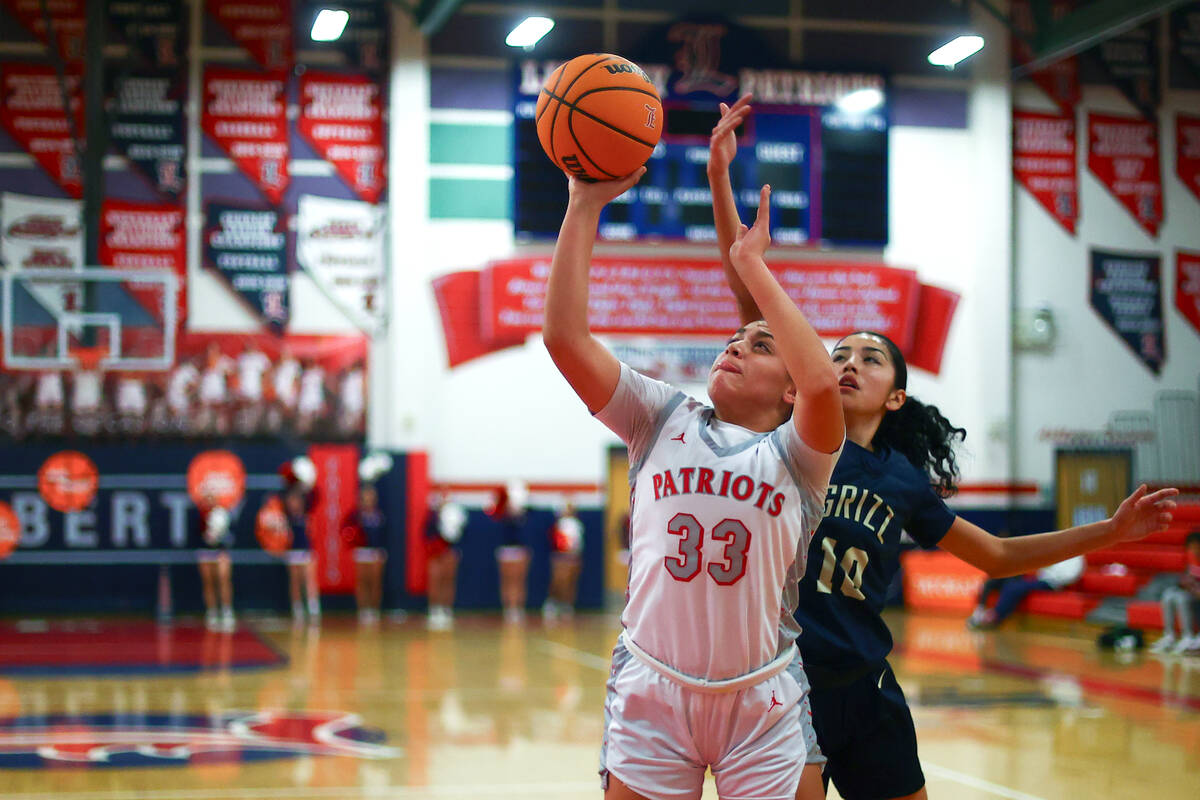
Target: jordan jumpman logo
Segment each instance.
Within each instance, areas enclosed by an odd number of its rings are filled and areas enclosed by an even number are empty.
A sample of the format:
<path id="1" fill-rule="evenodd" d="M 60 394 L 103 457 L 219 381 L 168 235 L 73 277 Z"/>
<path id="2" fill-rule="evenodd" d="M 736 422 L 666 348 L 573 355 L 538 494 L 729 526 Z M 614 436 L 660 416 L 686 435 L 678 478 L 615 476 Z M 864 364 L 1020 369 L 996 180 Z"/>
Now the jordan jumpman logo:
<path id="1" fill-rule="evenodd" d="M 777 706 L 782 707 L 782 703 L 781 703 L 776 699 L 774 691 L 772 691 L 771 704 L 768 709 L 768 714 Z"/>
<path id="2" fill-rule="evenodd" d="M 681 432 L 677 437 L 671 437 L 671 441 L 678 441 L 683 444 L 686 444 L 685 438 L 685 432 Z"/>

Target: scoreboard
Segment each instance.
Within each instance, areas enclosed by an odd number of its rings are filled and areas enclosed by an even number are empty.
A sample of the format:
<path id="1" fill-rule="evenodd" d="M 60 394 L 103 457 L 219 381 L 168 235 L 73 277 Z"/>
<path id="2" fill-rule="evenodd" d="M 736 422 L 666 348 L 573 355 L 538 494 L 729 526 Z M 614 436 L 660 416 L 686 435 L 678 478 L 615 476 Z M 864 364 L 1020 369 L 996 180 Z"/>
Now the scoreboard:
<path id="1" fill-rule="evenodd" d="M 639 184 L 609 205 L 602 215 L 598 238 L 609 241 L 659 240 L 716 241 L 706 172 L 709 136 L 720 115 L 718 106 L 752 90 L 755 96 L 753 111 L 738 133 L 739 152 L 730 175 L 743 218 L 749 225 L 757 208 L 761 184 L 772 185 L 772 235 L 776 244 L 881 247 L 887 242 L 887 104 L 866 112 L 848 113 L 833 105 L 838 98 L 858 88 L 885 88 L 881 75 L 742 69 L 735 89 L 722 96 L 694 90 L 685 95 L 672 94 L 669 67 L 641 64 L 663 97 L 665 128 Z M 559 62 L 523 61 L 515 66 L 513 216 L 517 238 L 532 239 L 556 236 L 567 204 L 566 178 L 541 150 L 533 114 L 541 84 Z"/>

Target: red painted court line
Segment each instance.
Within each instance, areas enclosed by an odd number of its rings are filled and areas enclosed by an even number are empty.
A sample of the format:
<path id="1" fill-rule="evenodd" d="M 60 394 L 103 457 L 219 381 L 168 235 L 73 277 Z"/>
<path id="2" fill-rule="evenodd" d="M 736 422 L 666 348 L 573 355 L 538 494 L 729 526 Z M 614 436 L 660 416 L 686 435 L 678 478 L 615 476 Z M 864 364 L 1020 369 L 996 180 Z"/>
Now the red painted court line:
<path id="1" fill-rule="evenodd" d="M 1042 679 L 1068 677 L 1086 691 L 1098 695 L 1114 697 L 1170 707 L 1181 707 L 1194 711 L 1200 711 L 1200 697 L 1171 695 L 1157 690 L 1094 677 L 1086 677 L 1011 663 L 941 652 L 933 654 L 923 652 L 913 657 L 928 657 L 940 662 L 962 667 L 970 671 L 984 671 L 1028 679 Z M 903 656 L 907 654 L 907 648 L 897 644 L 892 653 Z"/>

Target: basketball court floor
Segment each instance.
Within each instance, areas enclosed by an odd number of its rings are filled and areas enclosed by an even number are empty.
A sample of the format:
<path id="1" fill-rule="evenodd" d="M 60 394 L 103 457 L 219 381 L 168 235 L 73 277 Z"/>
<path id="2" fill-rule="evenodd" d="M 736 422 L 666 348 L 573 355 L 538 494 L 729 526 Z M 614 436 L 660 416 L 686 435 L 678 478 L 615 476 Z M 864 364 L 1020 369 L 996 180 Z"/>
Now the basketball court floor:
<path id="1" fill-rule="evenodd" d="M 615 614 L 583 614 L 550 626 L 534 615 L 521 627 L 505 626 L 497 614 L 460 614 L 452 632 L 427 632 L 422 615 L 387 618 L 376 628 L 361 628 L 349 617 L 328 616 L 319 629 L 270 618 L 244 620 L 236 634 L 211 633 L 184 619 L 167 628 L 130 620 L 10 620 L 0 624 L 0 795 L 9 800 L 232 800 L 397 798 L 598 800 L 601 796 L 595 775 L 608 654 L 619 627 Z M 931 798 L 960 800 L 1086 798 L 1189 798 L 1200 797 L 1200 660 L 1099 652 L 1095 627 L 1022 622 L 997 632 L 969 633 L 958 618 L 897 613 L 888 619 L 898 638 L 894 666 L 912 703 Z M 710 780 L 703 797 L 717 797 Z"/>

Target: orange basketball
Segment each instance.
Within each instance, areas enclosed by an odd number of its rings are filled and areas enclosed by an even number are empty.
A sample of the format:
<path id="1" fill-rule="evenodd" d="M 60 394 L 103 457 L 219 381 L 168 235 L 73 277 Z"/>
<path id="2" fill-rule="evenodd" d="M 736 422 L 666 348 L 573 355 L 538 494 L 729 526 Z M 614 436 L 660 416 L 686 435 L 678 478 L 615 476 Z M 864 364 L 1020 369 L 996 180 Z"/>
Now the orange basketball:
<path id="1" fill-rule="evenodd" d="M 588 180 L 610 180 L 628 175 L 648 160 L 660 138 L 663 127 L 663 111 L 660 97 L 651 80 L 637 65 L 617 55 L 590 54 L 577 57 L 560 66 L 549 76 L 538 97 L 535 117 L 540 143 L 551 160 L 566 172 Z"/>

